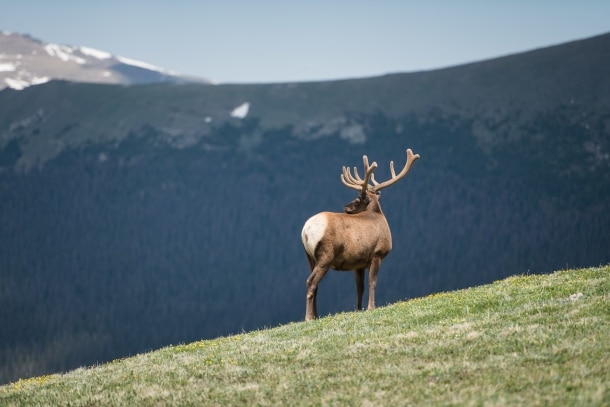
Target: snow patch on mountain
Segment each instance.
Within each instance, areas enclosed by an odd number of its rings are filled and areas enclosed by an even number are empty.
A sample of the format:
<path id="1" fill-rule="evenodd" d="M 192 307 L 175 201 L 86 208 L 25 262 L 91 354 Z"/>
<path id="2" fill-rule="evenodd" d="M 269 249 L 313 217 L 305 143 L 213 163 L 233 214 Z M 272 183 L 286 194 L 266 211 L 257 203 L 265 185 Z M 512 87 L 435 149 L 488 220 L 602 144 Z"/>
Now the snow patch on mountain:
<path id="1" fill-rule="evenodd" d="M 10 78 L 5 78 L 4 81 L 8 86 L 9 87 L 16 90 L 21 90 L 31 85 L 30 84 L 29 82 L 18 79 Z"/>
<path id="2" fill-rule="evenodd" d="M 0 63 L 0 72 L 11 72 L 16 70 L 16 65 L 11 63 Z"/>
<path id="3" fill-rule="evenodd" d="M 107 52 L 88 47 L 81 46 L 79 49 L 82 54 L 96 58 L 102 60 L 104 60 L 112 58 L 112 54 L 111 54 Z"/>
<path id="4" fill-rule="evenodd" d="M 248 114 L 250 106 L 250 102 L 246 102 L 242 104 L 233 109 L 231 113 L 231 116 L 239 119 L 244 119 Z"/>
<path id="5" fill-rule="evenodd" d="M 79 64 L 85 64 L 87 61 L 83 58 L 74 55 L 75 48 L 69 46 L 54 44 L 47 44 L 44 48 L 45 50 L 50 56 L 58 58 L 65 62 L 75 62 Z"/>
<path id="6" fill-rule="evenodd" d="M 166 74 L 171 75 L 176 74 L 169 71 L 151 64 L 136 60 L 120 56 L 117 56 L 116 59 L 122 63 L 133 66 L 149 70 L 155 71 Z"/>
<path id="7" fill-rule="evenodd" d="M 49 81 L 51 79 L 48 77 L 33 77 L 30 82 L 31 85 L 37 85 L 45 83 Z"/>
<path id="8" fill-rule="evenodd" d="M 33 77 L 28 80 L 17 77 L 18 78 L 4 78 L 4 81 L 8 87 L 17 90 L 22 90 L 29 86 L 42 84 L 47 82 L 51 79 L 47 77 Z"/>

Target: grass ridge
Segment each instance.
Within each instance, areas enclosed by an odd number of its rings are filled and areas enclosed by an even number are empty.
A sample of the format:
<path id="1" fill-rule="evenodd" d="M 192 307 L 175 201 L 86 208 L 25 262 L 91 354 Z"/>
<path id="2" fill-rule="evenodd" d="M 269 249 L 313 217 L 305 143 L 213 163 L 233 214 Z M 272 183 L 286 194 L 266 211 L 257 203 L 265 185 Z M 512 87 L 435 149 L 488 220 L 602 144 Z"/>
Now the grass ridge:
<path id="1" fill-rule="evenodd" d="M 610 266 L 560 271 L 547 275 L 525 275 L 515 276 L 486 285 L 455 291 L 438 293 L 397 303 L 369 312 L 338 314 L 307 323 L 292 323 L 274 328 L 168 347 L 98 366 L 78 369 L 67 373 L 22 380 L 0 387 L 0 405 L 69 405 L 73 406 L 108 405 L 442 405 L 610 405 Z"/>

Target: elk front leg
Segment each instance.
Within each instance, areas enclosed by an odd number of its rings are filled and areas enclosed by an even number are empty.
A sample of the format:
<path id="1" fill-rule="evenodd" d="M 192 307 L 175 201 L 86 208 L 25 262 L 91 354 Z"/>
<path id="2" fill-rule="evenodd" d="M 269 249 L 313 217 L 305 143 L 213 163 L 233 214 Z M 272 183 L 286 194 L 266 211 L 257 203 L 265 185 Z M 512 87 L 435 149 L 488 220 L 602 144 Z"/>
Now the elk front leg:
<path id="1" fill-rule="evenodd" d="M 324 266 L 316 265 L 313 269 L 307 281 L 306 309 L 306 313 L 305 320 L 308 321 L 319 318 L 318 317 L 316 300 L 317 296 L 317 291 L 319 282 L 323 279 L 329 268 L 329 266 Z"/>
<path id="2" fill-rule="evenodd" d="M 362 300 L 364 289 L 364 275 L 365 269 L 358 269 L 354 271 L 357 293 L 357 304 L 356 309 L 358 310 L 362 310 Z"/>
<path id="3" fill-rule="evenodd" d="M 374 257 L 370 265 L 369 270 L 369 293 L 368 306 L 368 310 L 372 310 L 375 309 L 375 292 L 377 280 L 377 275 L 379 268 L 381 264 L 381 257 Z"/>

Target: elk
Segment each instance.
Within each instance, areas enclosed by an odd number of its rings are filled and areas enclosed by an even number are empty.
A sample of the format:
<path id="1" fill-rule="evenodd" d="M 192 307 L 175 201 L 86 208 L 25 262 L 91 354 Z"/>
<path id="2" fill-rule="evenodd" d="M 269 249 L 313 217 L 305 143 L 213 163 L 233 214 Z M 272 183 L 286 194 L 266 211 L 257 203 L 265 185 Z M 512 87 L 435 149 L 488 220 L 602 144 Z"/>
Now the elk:
<path id="1" fill-rule="evenodd" d="M 394 163 L 390 161 L 391 179 L 380 183 L 375 180 L 373 173 L 377 167 L 376 161 L 369 165 L 367 156 L 363 155 L 364 179 L 361 179 L 355 166 L 354 175 L 344 165 L 341 180 L 345 186 L 359 191 L 359 196 L 344 207 L 344 213 L 322 212 L 313 216 L 306 221 L 302 230 L 301 237 L 310 267 L 310 274 L 307 280 L 306 309 L 305 321 L 318 318 L 316 301 L 318 286 L 330 268 L 339 271 L 347 271 L 354 270 L 357 294 L 357 309 L 362 310 L 362 298 L 364 290 L 364 271 L 368 269 L 369 290 L 368 309 L 375 309 L 375 291 L 378 271 L 382 261 L 392 249 L 392 241 L 390 229 L 379 202 L 379 195 L 381 190 L 392 185 L 405 176 L 413 164 L 420 156 L 407 149 L 407 161 L 400 173 L 395 174 Z"/>

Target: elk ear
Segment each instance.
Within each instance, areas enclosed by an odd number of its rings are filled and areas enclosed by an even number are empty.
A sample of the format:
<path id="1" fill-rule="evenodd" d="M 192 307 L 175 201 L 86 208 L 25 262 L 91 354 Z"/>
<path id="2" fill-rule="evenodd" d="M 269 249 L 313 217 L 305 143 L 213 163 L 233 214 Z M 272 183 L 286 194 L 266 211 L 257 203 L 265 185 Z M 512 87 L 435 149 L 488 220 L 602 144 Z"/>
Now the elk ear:
<path id="1" fill-rule="evenodd" d="M 349 214 L 353 214 L 357 211 L 361 204 L 361 197 L 358 197 L 344 206 L 344 212 Z"/>

